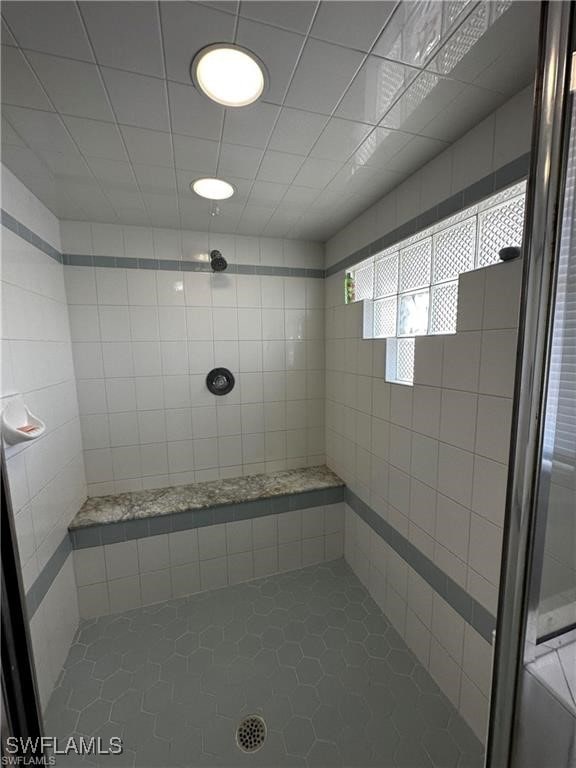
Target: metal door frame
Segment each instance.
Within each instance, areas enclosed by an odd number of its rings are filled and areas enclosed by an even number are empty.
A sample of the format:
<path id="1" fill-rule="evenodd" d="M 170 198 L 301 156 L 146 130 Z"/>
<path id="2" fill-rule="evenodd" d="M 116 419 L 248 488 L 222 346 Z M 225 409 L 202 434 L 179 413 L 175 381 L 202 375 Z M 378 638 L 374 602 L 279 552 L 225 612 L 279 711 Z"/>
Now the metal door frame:
<path id="1" fill-rule="evenodd" d="M 0 450 L 1 551 L 1 672 L 2 704 L 1 745 L 4 756 L 7 737 L 34 738 L 42 736 L 43 728 L 24 592 L 12 508 L 6 474 L 4 452 Z M 11 752 L 10 757 L 24 753 L 19 747 L 16 753 Z M 34 752 L 35 756 L 41 755 L 41 748 Z"/>
<path id="2" fill-rule="evenodd" d="M 566 119 L 570 93 L 571 48 L 574 3 L 554 0 L 542 4 L 538 65 L 535 92 L 531 164 L 528 182 L 524 240 L 524 264 L 507 499 L 505 523 L 486 765 L 490 768 L 509 768 L 513 763 L 513 752 L 519 708 L 520 679 L 527 651 L 532 654 L 536 641 L 535 610 L 537 606 L 544 529 L 537 513 L 537 499 L 543 490 L 540 475 L 544 422 L 544 409 L 547 386 L 556 272 L 556 262 L 567 142 Z"/>

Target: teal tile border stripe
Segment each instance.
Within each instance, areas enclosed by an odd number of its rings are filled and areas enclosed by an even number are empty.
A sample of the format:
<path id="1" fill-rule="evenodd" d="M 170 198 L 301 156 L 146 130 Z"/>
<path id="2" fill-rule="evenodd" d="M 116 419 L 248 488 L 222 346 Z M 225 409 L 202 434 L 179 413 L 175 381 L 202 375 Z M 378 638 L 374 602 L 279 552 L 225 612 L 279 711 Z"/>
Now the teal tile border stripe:
<path id="1" fill-rule="evenodd" d="M 8 229 L 59 263 L 72 266 L 164 270 L 212 273 L 211 267 L 207 262 L 187 261 L 172 259 L 149 259 L 61 253 L 47 242 L 4 210 L 0 208 L 0 223 Z M 325 279 L 325 270 L 300 267 L 288 267 L 245 264 L 229 264 L 227 270 L 229 274 L 264 276 L 299 277 Z"/>
<path id="2" fill-rule="evenodd" d="M 442 202 L 339 261 L 325 270 L 325 276 L 329 277 L 349 267 L 353 266 L 402 240 L 415 234 L 481 201 L 492 194 L 524 179 L 529 174 L 530 152 L 523 155 Z"/>
<path id="3" fill-rule="evenodd" d="M 64 265 L 76 266 L 136 269 L 167 270 L 212 273 L 210 265 L 206 262 L 176 260 L 178 259 L 150 259 L 74 254 L 62 254 Z M 322 279 L 326 276 L 324 269 L 315 269 L 295 267 L 281 267 L 230 263 L 227 268 L 226 273 L 233 274 L 315 278 Z"/>
<path id="4" fill-rule="evenodd" d="M 66 534 L 26 594 L 26 605 L 29 619 L 32 618 L 63 566 L 72 550 L 70 538 L 68 534 Z"/>
<path id="5" fill-rule="evenodd" d="M 495 617 L 416 547 L 346 486 L 345 493 L 345 502 L 388 544 L 469 624 L 488 642 L 492 644 L 492 633 L 496 625 Z"/>
<path id="6" fill-rule="evenodd" d="M 9 214 L 4 209 L 0 209 L 0 223 L 8 229 L 59 263 L 63 263 L 63 255 L 46 241 L 41 238 L 31 230 Z"/>

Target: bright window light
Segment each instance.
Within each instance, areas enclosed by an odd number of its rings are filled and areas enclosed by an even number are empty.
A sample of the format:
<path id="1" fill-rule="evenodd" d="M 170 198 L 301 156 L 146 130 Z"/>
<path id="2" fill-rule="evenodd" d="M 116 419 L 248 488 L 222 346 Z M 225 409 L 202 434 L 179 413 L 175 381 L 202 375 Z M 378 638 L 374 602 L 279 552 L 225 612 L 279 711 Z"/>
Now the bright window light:
<path id="1" fill-rule="evenodd" d="M 228 45 L 219 45 L 205 47 L 197 54 L 192 63 L 192 77 L 195 84 L 211 99 L 217 103 L 229 107 L 240 107 L 248 105 L 256 101 L 263 93 L 266 83 L 263 66 L 253 54 L 246 50 L 236 46 Z"/>
<path id="2" fill-rule="evenodd" d="M 195 181 L 190 185 L 193 191 L 200 196 L 212 200 L 223 200 L 231 197 L 234 193 L 234 187 L 229 183 L 223 180 L 215 178 L 202 178 Z"/>
<path id="3" fill-rule="evenodd" d="M 429 296 L 429 289 L 408 294 L 400 294 L 399 299 L 398 324 L 397 336 L 408 336 L 423 335 L 427 334 L 428 324 Z"/>

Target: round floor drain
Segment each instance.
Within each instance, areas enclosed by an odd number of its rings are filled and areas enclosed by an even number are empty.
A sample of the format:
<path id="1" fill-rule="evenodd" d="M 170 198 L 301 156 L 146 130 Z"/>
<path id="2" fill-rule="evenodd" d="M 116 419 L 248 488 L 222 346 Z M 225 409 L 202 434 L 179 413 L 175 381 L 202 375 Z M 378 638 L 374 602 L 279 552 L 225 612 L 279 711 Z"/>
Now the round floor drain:
<path id="1" fill-rule="evenodd" d="M 236 735 L 237 744 L 242 751 L 249 753 L 255 752 L 263 746 L 266 736 L 266 726 L 264 721 L 259 715 L 250 715 L 243 719 L 239 724 L 237 728 Z"/>

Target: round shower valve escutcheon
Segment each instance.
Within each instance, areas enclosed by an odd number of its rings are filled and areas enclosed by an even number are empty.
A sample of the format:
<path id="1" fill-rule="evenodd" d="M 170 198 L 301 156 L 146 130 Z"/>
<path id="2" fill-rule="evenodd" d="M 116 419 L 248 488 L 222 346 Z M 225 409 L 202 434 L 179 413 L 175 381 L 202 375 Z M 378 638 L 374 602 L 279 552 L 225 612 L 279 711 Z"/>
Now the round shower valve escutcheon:
<path id="1" fill-rule="evenodd" d="M 235 379 L 231 371 L 226 368 L 219 367 L 213 369 L 207 374 L 206 381 L 207 387 L 212 394 L 219 396 L 225 395 L 231 392 L 235 385 Z"/>

